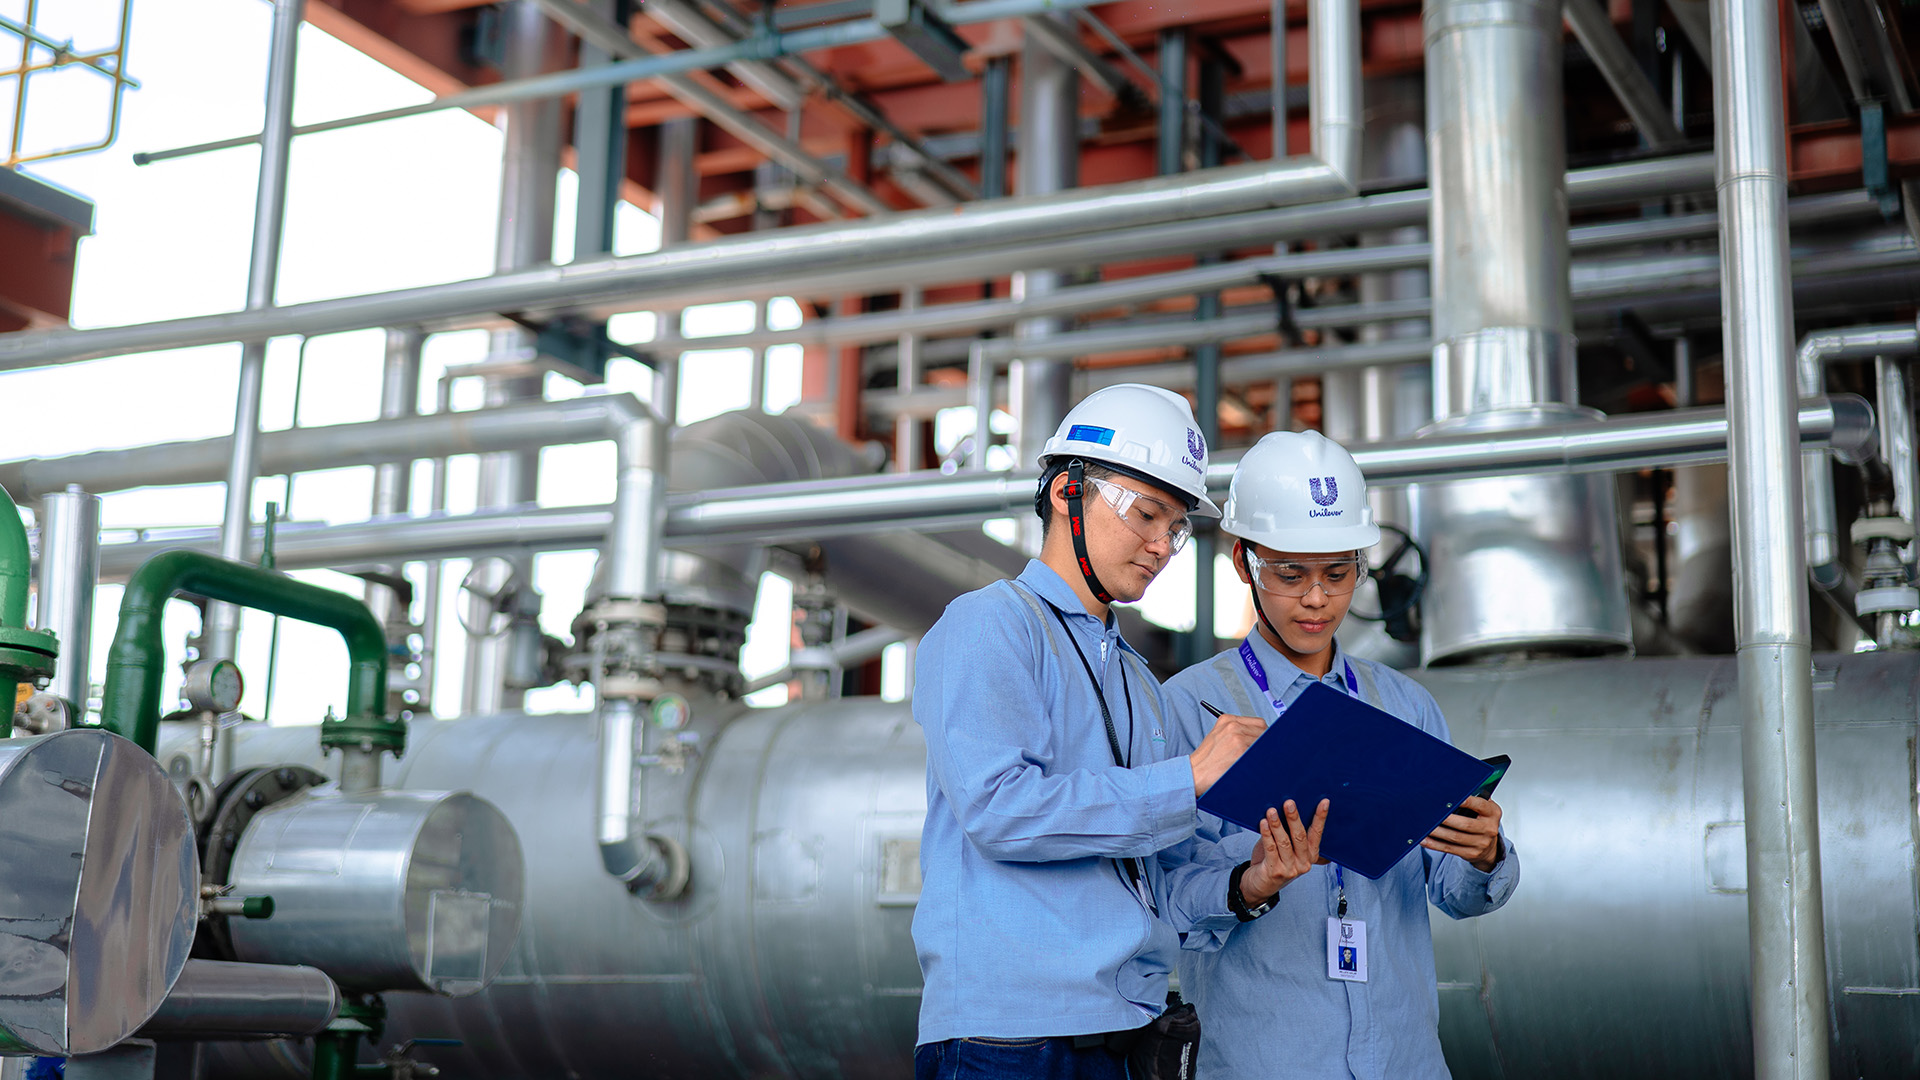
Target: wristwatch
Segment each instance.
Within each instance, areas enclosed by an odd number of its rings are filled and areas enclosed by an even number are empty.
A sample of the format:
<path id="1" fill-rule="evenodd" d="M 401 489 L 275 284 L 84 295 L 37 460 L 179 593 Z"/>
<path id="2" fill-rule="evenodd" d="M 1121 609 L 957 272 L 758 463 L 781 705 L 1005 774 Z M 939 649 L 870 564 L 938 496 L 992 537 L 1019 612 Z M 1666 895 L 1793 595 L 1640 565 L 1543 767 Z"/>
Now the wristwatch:
<path id="1" fill-rule="evenodd" d="M 1240 922 L 1251 922 L 1270 911 L 1277 897 L 1270 897 L 1256 906 L 1248 906 L 1241 892 L 1241 884 L 1244 873 L 1250 868 L 1250 862 L 1243 862 L 1234 868 L 1230 876 L 1227 893 L 1227 901 L 1229 909 Z"/>

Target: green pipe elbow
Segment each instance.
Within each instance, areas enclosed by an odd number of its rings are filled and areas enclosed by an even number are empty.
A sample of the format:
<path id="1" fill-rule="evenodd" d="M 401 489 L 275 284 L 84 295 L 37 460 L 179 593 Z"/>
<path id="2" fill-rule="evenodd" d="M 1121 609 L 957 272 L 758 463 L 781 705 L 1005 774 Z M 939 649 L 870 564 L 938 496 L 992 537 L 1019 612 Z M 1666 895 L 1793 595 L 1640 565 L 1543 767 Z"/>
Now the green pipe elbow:
<path id="1" fill-rule="evenodd" d="M 347 714 L 322 730 L 322 745 L 369 745 L 399 754 L 404 748 L 404 724 L 386 717 L 388 654 L 383 629 L 365 605 L 352 597 L 275 572 L 197 552 L 180 550 L 160 553 L 141 566 L 128 581 L 120 609 L 119 623 L 109 652 L 101 725 L 153 752 L 160 718 L 164 647 L 161 630 L 163 606 L 175 593 L 188 593 L 335 629 L 342 635 L 350 655 Z"/>

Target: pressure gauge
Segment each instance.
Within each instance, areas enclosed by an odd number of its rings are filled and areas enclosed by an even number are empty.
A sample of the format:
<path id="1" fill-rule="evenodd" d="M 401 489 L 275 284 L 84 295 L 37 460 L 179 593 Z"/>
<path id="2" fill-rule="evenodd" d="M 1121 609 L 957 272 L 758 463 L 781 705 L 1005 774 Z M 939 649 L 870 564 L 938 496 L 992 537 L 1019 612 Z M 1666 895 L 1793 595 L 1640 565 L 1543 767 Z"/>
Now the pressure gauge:
<path id="1" fill-rule="evenodd" d="M 236 710 L 243 695 L 243 680 L 237 665 L 229 660 L 202 660 L 193 664 L 186 673 L 182 694 L 191 709 L 204 712 L 228 713 Z"/>
<path id="2" fill-rule="evenodd" d="M 691 708 L 686 698 L 676 694 L 668 693 L 657 697 L 653 704 L 653 721 L 660 728 L 670 731 L 676 731 L 686 726 L 691 718 Z"/>

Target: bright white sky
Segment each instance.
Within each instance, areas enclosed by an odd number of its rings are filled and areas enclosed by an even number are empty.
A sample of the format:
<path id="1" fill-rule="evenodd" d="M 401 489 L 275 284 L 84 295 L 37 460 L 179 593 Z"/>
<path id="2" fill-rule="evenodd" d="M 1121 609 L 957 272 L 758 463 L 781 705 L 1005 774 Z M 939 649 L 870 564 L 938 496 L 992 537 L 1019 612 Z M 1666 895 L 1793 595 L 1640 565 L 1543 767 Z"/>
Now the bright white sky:
<path id="1" fill-rule="evenodd" d="M 135 0 L 127 69 L 143 86 L 125 96 L 119 140 L 108 151 L 32 164 L 23 170 L 95 202 L 95 229 L 81 245 L 71 320 L 76 327 L 126 324 L 239 309 L 244 305 L 258 157 L 253 146 L 135 167 L 130 155 L 259 131 L 270 11 L 262 0 Z M 286 304 L 482 276 L 492 269 L 502 143 L 497 129 L 463 111 L 447 111 L 299 138 L 293 146 L 277 301 Z M 0 460 L 227 435 L 231 431 L 239 345 L 148 354 L 0 375 L 0 395 L 17 405 L 0 428 Z M 271 342 L 262 426 L 269 429 L 363 421 L 377 416 L 383 332 L 372 330 L 310 339 L 302 367 L 298 340 Z M 302 31 L 296 89 L 296 124 L 428 100 L 430 93 L 309 25 Z M 344 702 L 344 647 L 328 630 L 281 622 L 272 715 L 278 723 L 310 723 Z M 32 80 L 24 136 L 29 150 L 83 144 L 105 136 L 108 82 L 70 67 Z M 256 520 L 274 500 L 300 521 L 348 522 L 369 517 L 371 468 L 300 474 L 291 489 L 277 476 L 255 485 Z M 102 514 L 108 529 L 219 523 L 220 484 L 106 494 Z M 678 412 L 683 423 L 746 406 L 748 352 L 686 353 Z M 546 505 L 594 504 L 613 498 L 611 448 L 600 444 L 543 451 L 539 500 Z M 534 570 L 548 632 L 564 636 L 592 571 L 591 552 L 543 554 Z M 87 48 L 111 48 L 120 8 L 116 0 L 43 0 L 37 19 L 42 32 Z M 764 584 L 743 662 L 750 676 L 779 669 L 786 661 L 791 590 L 772 576 Z M 1169 567 L 1144 606 L 1149 617 L 1170 626 L 1192 626 L 1193 561 L 1189 551 Z M 243 709 L 257 716 L 264 709 L 273 619 L 251 612 L 243 623 L 239 662 L 250 678 Z M 445 619 L 432 707 L 441 716 L 457 713 L 463 632 L 452 617 Z M 425 386 L 449 367 L 483 359 L 487 335 L 471 331 L 431 337 L 424 352 Z M 799 398 L 799 348 L 770 350 L 766 408 L 777 412 Z M 691 337 L 751 328 L 753 303 L 689 310 L 682 328 Z M 625 203 L 617 220 L 616 250 L 623 255 L 657 248 L 657 223 Z M 121 590 L 109 585 L 99 593 L 91 668 L 100 683 Z M 471 510 L 478 469 L 470 456 L 450 467 L 450 511 Z M 555 259 L 571 260 L 572 175 L 561 174 Z M 528 707 L 540 711 L 585 709 L 592 699 L 565 686 L 532 693 Z M 639 364 L 616 360 L 607 388 L 648 395 L 651 386 Z M 190 606 L 173 604 L 166 635 L 177 655 L 198 621 Z M 1220 634 L 1236 632 L 1239 587 L 1228 574 L 1220 592 Z M 651 315 L 617 318 L 613 336 L 634 342 L 652 337 Z M 798 325 L 799 306 L 776 300 L 768 317 L 775 327 Z M 15 82 L 0 83 L 0 131 L 13 116 Z M 359 592 L 359 582 L 328 571 L 300 575 Z M 456 409 L 478 405 L 474 379 L 457 384 Z M 890 697 L 904 685 L 897 648 L 887 668 Z M 952 409 L 943 430 L 971 431 L 971 415 Z M 447 565 L 447 612 L 466 564 Z M 424 462 L 414 485 L 415 512 L 427 510 Z M 571 381 L 551 376 L 550 397 L 581 393 Z M 20 21 L 25 0 L 0 0 L 0 14 Z M 773 688 L 755 703 L 778 704 L 785 688 Z M 0 50 L 18 41 L 0 32 Z"/>

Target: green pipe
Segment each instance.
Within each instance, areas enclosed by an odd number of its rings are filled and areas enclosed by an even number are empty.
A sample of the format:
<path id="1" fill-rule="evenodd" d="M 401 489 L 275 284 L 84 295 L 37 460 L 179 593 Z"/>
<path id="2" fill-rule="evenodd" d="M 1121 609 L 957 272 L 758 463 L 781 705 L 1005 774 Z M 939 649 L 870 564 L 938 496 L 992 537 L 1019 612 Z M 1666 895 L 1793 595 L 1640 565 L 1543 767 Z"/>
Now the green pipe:
<path id="1" fill-rule="evenodd" d="M 52 675 L 57 646 L 52 634 L 29 630 L 26 619 L 31 565 L 31 557 L 26 531 L 11 495 L 0 487 L 0 696 L 0 738 L 10 737 L 18 683 Z"/>
<path id="2" fill-rule="evenodd" d="M 344 594 L 269 571 L 194 551 L 180 550 L 160 553 L 141 566 L 127 582 L 120 610 L 118 627 L 109 653 L 101 725 L 153 752 L 161 713 L 161 685 L 165 663 L 161 612 L 171 596 L 184 592 L 336 629 L 346 641 L 350 665 L 346 716 L 323 725 L 322 745 L 371 746 L 399 753 L 404 745 L 404 725 L 385 717 L 389 655 L 381 626 L 363 603 Z"/>
<path id="3" fill-rule="evenodd" d="M 15 503 L 9 494 L 0 488 L 0 562 L 0 625 L 16 629 L 26 629 L 31 559 L 27 535 Z"/>

